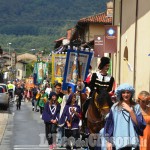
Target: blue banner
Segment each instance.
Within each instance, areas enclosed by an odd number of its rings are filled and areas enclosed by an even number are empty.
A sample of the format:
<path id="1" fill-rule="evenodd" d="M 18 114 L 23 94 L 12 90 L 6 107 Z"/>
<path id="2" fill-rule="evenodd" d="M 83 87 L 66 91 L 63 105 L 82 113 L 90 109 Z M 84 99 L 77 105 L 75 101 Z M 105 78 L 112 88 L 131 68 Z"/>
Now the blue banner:
<path id="1" fill-rule="evenodd" d="M 84 81 L 88 74 L 88 70 L 91 62 L 91 57 L 92 59 L 93 52 L 82 51 L 76 50 L 68 50 L 67 52 L 67 56 L 66 61 L 64 75 L 63 80 L 63 84 L 62 88 L 63 90 L 67 90 L 67 87 L 70 86 L 72 87 L 73 92 L 77 91 L 76 90 L 76 87 L 78 79 L 80 78 L 82 82 L 83 81 Z"/>

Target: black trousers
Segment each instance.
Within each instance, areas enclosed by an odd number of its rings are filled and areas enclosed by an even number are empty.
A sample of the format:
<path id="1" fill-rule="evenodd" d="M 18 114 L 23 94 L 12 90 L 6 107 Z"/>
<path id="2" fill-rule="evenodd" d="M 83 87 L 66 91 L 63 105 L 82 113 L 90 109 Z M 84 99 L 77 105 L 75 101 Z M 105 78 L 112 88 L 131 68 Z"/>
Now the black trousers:
<path id="1" fill-rule="evenodd" d="M 20 111 L 21 105 L 22 95 L 19 95 L 19 98 L 17 100 L 17 105 L 16 103 L 17 111 L 19 109 Z"/>
<path id="2" fill-rule="evenodd" d="M 48 142 L 49 145 L 52 145 L 54 142 L 56 145 L 56 136 L 57 130 L 56 132 L 57 128 L 57 125 L 52 123 L 47 123 L 46 121 L 45 126 L 45 130 L 46 138 Z"/>
<path id="3" fill-rule="evenodd" d="M 69 129 L 65 129 L 65 137 L 69 138 L 72 137 L 73 137 L 76 142 L 80 136 L 79 129 L 75 129 L 73 130 Z M 66 148 L 68 150 L 71 150 L 71 145 L 71 141 L 68 140 L 69 144 L 68 142 Z M 73 144 L 73 148 L 76 149 L 77 148 L 75 144 L 76 143 L 72 143 Z"/>
<path id="4" fill-rule="evenodd" d="M 42 115 L 44 108 L 45 107 L 41 107 L 40 105 L 40 114 Z"/>
<path id="5" fill-rule="evenodd" d="M 13 98 L 13 89 L 9 89 L 8 91 L 9 95 L 9 97 Z"/>

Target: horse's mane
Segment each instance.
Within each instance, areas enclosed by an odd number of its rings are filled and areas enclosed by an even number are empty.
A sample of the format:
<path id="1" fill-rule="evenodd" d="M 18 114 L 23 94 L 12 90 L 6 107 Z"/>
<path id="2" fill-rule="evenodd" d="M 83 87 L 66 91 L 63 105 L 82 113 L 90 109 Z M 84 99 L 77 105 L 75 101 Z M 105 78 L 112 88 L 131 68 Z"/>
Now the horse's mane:
<path id="1" fill-rule="evenodd" d="M 113 103 L 109 94 L 105 89 L 102 89 L 98 91 L 97 93 L 98 95 L 96 97 L 96 101 L 101 105 L 99 106 L 103 106 L 107 101 L 108 106 L 111 108 L 111 107 L 113 104 Z M 92 98 L 90 103 L 93 104 L 94 103 L 95 95 L 95 91 L 92 95 Z"/>
<path id="2" fill-rule="evenodd" d="M 105 116 L 107 112 L 108 108 L 107 110 L 108 106 L 109 108 L 111 107 L 113 103 L 112 104 L 111 98 L 109 94 L 105 89 L 100 89 L 102 90 L 95 91 L 93 92 L 92 97 L 90 100 L 90 104 L 87 112 L 87 125 L 89 129 L 90 133 L 97 133 L 101 130 L 100 129 L 104 127 L 105 121 Z M 106 110 L 105 112 L 105 108 L 106 106 Z"/>

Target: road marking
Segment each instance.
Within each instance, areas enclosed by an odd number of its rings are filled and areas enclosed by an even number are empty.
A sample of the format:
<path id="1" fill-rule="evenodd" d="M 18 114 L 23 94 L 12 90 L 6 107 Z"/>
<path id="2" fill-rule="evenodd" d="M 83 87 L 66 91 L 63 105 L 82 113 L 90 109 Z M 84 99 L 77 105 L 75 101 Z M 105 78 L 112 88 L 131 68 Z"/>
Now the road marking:
<path id="1" fill-rule="evenodd" d="M 34 150 L 45 150 L 46 149 L 47 150 L 48 148 L 48 146 L 44 146 L 34 145 L 14 145 L 14 150 L 29 150 L 33 149 Z"/>
<path id="2" fill-rule="evenodd" d="M 46 145 L 41 146 L 37 145 L 14 145 L 14 148 L 12 149 L 17 150 L 47 150 L 48 148 L 48 146 Z M 66 150 L 66 148 L 55 148 L 55 150 Z"/>
<path id="3" fill-rule="evenodd" d="M 14 150 L 32 150 L 30 149 L 35 150 L 45 150 L 46 149 L 47 150 L 49 148 L 36 148 L 30 147 L 28 148 L 14 148 Z"/>
<path id="4" fill-rule="evenodd" d="M 32 150 L 30 149 L 35 150 L 47 150 L 49 148 L 36 148 L 30 147 L 32 148 L 28 147 L 30 148 L 14 148 L 14 150 Z"/>

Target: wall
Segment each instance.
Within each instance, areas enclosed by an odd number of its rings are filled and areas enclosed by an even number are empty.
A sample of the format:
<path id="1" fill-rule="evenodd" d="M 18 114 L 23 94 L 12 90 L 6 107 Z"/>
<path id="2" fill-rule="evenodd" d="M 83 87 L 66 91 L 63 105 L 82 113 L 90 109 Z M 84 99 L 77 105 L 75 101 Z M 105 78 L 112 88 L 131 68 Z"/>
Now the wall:
<path id="1" fill-rule="evenodd" d="M 144 0 L 122 0 L 122 15 L 121 30 L 121 34 L 118 38 L 118 53 L 113 55 L 113 74 L 116 79 L 117 79 L 118 83 L 122 83 L 127 82 L 135 86 L 136 92 L 136 96 L 141 90 L 145 90 L 150 91 L 150 68 L 149 66 L 150 62 L 150 58 L 148 55 L 150 52 L 150 41 L 149 43 L 150 31 L 149 29 L 150 25 L 150 1 L 148 0 L 142 1 Z M 117 7 L 117 9 L 114 16 L 114 23 L 115 25 L 119 25 L 118 13 L 121 14 L 121 12 L 119 12 Z M 128 51 L 128 61 L 124 59 L 124 52 L 126 48 Z M 115 5 L 115 6 L 119 6 L 120 0 L 114 0 L 116 4 Z M 137 23 L 136 20 L 136 7 L 137 9 Z M 114 67 L 116 66 L 117 68 Z"/>
<path id="2" fill-rule="evenodd" d="M 134 70 L 131 70 L 134 68 L 135 64 L 134 65 L 135 57 L 135 44 L 134 46 L 135 40 L 135 25 L 136 13 L 135 15 L 136 9 L 136 0 L 131 0 L 133 1 L 127 0 L 123 0 L 122 3 L 122 20 L 121 37 L 121 55 L 120 60 L 121 64 L 120 69 L 121 76 L 120 77 L 120 83 L 124 83 L 127 82 L 133 85 L 134 85 Z M 125 58 L 124 60 L 124 53 L 126 46 L 128 50 L 128 62 Z M 129 4 L 130 2 L 130 6 Z"/>
<path id="3" fill-rule="evenodd" d="M 137 33 L 137 64 L 136 81 L 136 86 L 137 92 L 141 91 L 142 90 L 148 90 L 150 93 L 150 56 L 147 55 L 150 54 L 150 19 L 150 2 L 149 0 L 145 0 L 143 3 L 143 0 L 139 0 L 138 20 L 137 25 L 138 28 Z"/>
<path id="4" fill-rule="evenodd" d="M 23 76 L 24 77 L 25 76 L 24 72 L 25 74 L 24 65 L 25 64 L 18 62 L 16 64 L 16 71 L 17 69 L 16 74 L 16 78 L 21 80 Z M 20 73 L 19 77 L 18 75 L 18 70 Z"/>

